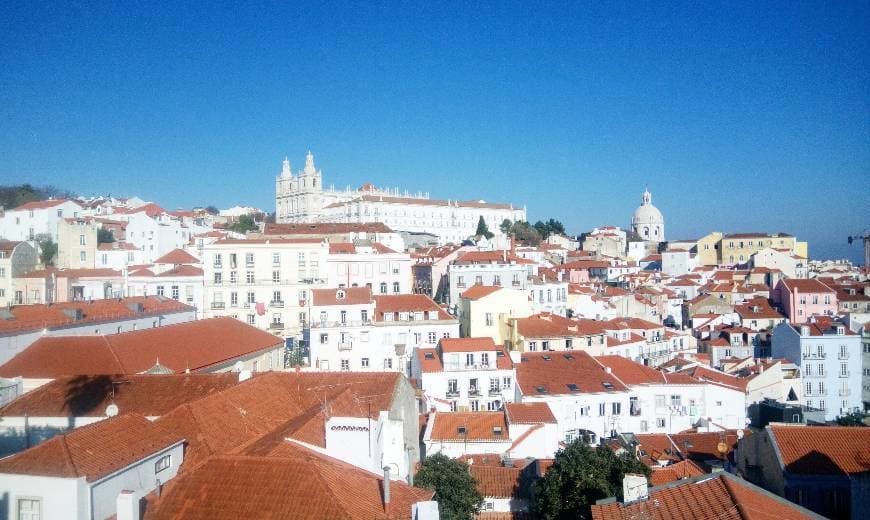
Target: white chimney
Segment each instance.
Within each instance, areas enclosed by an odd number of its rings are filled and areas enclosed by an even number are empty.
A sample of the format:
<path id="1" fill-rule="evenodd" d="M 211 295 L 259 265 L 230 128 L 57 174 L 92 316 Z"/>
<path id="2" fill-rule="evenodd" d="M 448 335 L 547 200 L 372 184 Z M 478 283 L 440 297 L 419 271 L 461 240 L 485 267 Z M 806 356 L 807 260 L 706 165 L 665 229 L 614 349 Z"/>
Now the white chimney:
<path id="1" fill-rule="evenodd" d="M 126 490 L 122 490 L 119 494 L 116 500 L 116 516 L 117 520 L 139 520 L 140 507 L 138 495 L 134 491 Z"/>
<path id="2" fill-rule="evenodd" d="M 385 508 L 390 502 L 390 470 L 389 466 L 384 466 L 383 469 L 384 474 L 383 487 L 383 500 Z"/>
<path id="3" fill-rule="evenodd" d="M 641 474 L 625 474 L 623 481 L 623 502 L 627 504 L 629 503 L 648 498 L 648 485 L 646 477 Z"/>
<path id="4" fill-rule="evenodd" d="M 439 512 L 438 503 L 433 500 L 431 501 L 423 501 L 412 504 L 411 519 L 414 520 L 439 520 L 440 517 Z"/>

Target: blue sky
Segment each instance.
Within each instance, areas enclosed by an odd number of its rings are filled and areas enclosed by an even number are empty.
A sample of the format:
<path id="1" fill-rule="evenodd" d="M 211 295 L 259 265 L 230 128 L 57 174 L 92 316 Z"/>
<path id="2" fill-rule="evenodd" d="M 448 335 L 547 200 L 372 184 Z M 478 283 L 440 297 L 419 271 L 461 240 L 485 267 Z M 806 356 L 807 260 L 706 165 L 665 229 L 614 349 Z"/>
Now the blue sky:
<path id="1" fill-rule="evenodd" d="M 83 193 L 136 194 L 169 207 L 250 204 L 273 210 L 274 179 L 286 154 L 297 170 L 311 147 L 327 184 L 358 185 L 365 182 L 426 191 L 439 198 L 482 198 L 528 205 L 530 220 L 558 218 L 574 233 L 607 223 L 626 226 L 646 184 L 665 217 L 670 238 L 698 237 L 709 231 L 787 231 L 809 240 L 811 256 L 861 257 L 859 246 L 846 246 L 846 236 L 870 227 L 870 2 L 775 2 L 661 6 L 651 3 L 462 3 L 345 4 L 249 3 L 245 10 L 128 3 L 70 5 L 5 2 L 0 13 L 0 182 L 49 183 Z"/>

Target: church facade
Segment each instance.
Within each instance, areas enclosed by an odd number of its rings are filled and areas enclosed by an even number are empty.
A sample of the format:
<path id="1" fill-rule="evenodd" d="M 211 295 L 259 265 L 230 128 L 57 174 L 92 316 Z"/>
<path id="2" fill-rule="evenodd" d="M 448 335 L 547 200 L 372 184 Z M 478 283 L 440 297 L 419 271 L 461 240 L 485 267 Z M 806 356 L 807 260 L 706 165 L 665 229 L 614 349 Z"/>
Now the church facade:
<path id="1" fill-rule="evenodd" d="M 642 197 L 642 203 L 635 211 L 632 218 L 631 225 L 632 231 L 642 238 L 644 241 L 657 243 L 665 241 L 665 234 L 664 219 L 661 211 L 652 204 L 652 195 L 648 190 L 644 190 Z"/>
<path id="2" fill-rule="evenodd" d="M 305 167 L 294 175 L 289 162 L 285 157 L 281 174 L 276 179 L 276 223 L 318 222 L 355 223 L 381 222 L 397 231 L 438 235 L 440 244 L 453 243 L 458 244 L 475 233 L 479 219 L 483 217 L 489 230 L 497 235 L 501 233 L 499 227 L 505 219 L 512 221 L 527 220 L 525 207 L 520 208 L 510 204 L 489 203 L 482 200 L 463 201 L 430 199 L 427 192 L 412 194 L 394 189 L 380 189 L 367 183 L 355 190 L 351 189 L 339 190 L 323 187 L 322 172 L 315 167 L 313 155 L 308 151 Z"/>

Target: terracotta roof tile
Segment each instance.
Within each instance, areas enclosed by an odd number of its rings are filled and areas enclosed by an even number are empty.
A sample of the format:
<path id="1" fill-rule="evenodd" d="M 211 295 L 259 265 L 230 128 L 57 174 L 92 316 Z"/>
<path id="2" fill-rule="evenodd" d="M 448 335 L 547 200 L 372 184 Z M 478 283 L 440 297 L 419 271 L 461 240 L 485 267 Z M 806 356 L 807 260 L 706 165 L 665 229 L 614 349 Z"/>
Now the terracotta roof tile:
<path id="1" fill-rule="evenodd" d="M 391 233 L 393 232 L 389 227 L 382 223 L 372 222 L 374 223 L 307 223 L 285 224 L 274 224 L 266 223 L 264 231 L 264 235 L 322 235 L 337 234 L 358 233 L 362 232 L 369 233 Z"/>
<path id="2" fill-rule="evenodd" d="M 772 425 L 767 428 L 777 445 L 787 472 L 797 474 L 852 474 L 870 471 L 870 428 L 839 427 L 829 426 L 810 427 L 799 425 Z"/>
<path id="3" fill-rule="evenodd" d="M 181 249 L 175 249 L 153 261 L 156 264 L 171 264 L 175 265 L 182 264 L 199 264 L 201 261 L 189 253 Z"/>
<path id="4" fill-rule="evenodd" d="M 509 442 L 508 432 L 504 412 L 465 412 L 435 413 L 430 415 L 431 431 L 430 439 L 437 441 Z"/>
<path id="5" fill-rule="evenodd" d="M 60 477 L 64 478 L 85 477 L 87 481 L 92 482 L 183 440 L 179 435 L 160 426 L 137 414 L 124 414 L 94 423 L 54 437 L 34 447 L 0 461 L 0 473 L 19 474 Z"/>
<path id="6" fill-rule="evenodd" d="M 34 201 L 28 202 L 21 205 L 13 209 L 12 211 L 34 210 L 51 208 L 62 204 L 66 202 L 70 202 L 70 199 L 49 199 L 51 200 Z"/>
<path id="7" fill-rule="evenodd" d="M 351 288 L 331 289 L 312 289 L 312 305 L 317 306 L 354 305 L 368 304 L 373 302 L 372 293 L 370 287 L 349 287 Z"/>
<path id="8" fill-rule="evenodd" d="M 671 482 L 687 478 L 691 478 L 703 475 L 706 473 L 702 468 L 689 459 L 671 464 L 665 467 L 653 468 L 652 474 L 650 479 L 653 486 L 659 486 Z"/>
<path id="9" fill-rule="evenodd" d="M 543 402 L 536 402 L 534 403 L 505 403 L 505 412 L 509 423 L 514 424 L 537 424 L 544 423 L 555 424 L 556 420 L 548 404 Z"/>
<path id="10" fill-rule="evenodd" d="M 411 313 L 420 311 L 425 312 L 434 311 L 438 311 L 438 320 L 449 320 L 453 319 L 450 315 L 427 295 L 419 294 L 400 294 L 396 295 L 377 295 L 373 297 L 375 301 L 375 321 L 384 321 L 384 312 L 390 312 L 394 313 L 407 312 Z M 429 319 L 427 315 L 425 319 Z"/>
<path id="11" fill-rule="evenodd" d="M 471 287 L 461 294 L 461 298 L 472 300 L 477 300 L 503 289 L 499 286 L 487 286 L 476 284 Z"/>
<path id="12" fill-rule="evenodd" d="M 481 495 L 485 497 L 500 498 L 526 498 L 528 487 L 523 485 L 523 470 L 519 468 L 498 467 L 477 465 L 472 464 L 469 469 L 477 484 L 477 488 Z"/>
<path id="13" fill-rule="evenodd" d="M 180 374 L 188 369 L 195 371 L 283 344 L 284 340 L 230 317 L 221 317 L 104 336 L 44 336 L 0 367 L 0 374 L 5 377 L 54 378 L 65 375 L 134 374 L 145 372 L 158 363 Z"/>
<path id="14" fill-rule="evenodd" d="M 577 393 L 589 393 L 623 391 L 628 389 L 611 374 L 606 373 L 605 369 L 588 354 L 582 351 L 568 351 L 564 352 L 538 353 L 522 353 L 522 362 L 516 365 L 516 377 L 523 394 L 527 396 L 548 395 L 557 395 Z"/>
<path id="15" fill-rule="evenodd" d="M 468 352 L 491 351 L 501 350 L 502 348 L 495 345 L 494 340 L 490 337 L 480 337 L 478 338 L 442 338 L 439 343 L 442 352 Z"/>
<path id="16" fill-rule="evenodd" d="M 606 331 L 599 321 L 584 319 L 571 319 L 549 313 L 543 313 L 516 320 L 519 334 L 527 338 L 566 337 L 582 337 L 598 335 L 603 335 Z"/>
<path id="17" fill-rule="evenodd" d="M 816 279 L 783 279 L 780 283 L 790 292 L 792 292 L 796 289 L 801 293 L 835 293 L 835 290 L 820 281 Z"/>

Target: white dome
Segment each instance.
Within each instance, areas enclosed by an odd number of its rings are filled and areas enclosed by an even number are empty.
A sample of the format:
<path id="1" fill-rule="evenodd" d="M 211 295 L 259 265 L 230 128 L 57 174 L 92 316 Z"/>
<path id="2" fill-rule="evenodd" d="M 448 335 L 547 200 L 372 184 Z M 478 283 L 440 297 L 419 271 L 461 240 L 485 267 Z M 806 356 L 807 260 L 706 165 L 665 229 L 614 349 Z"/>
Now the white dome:
<path id="1" fill-rule="evenodd" d="M 632 224 L 663 224 L 664 219 L 662 213 L 655 206 L 651 204 L 651 193 L 645 190 L 643 194 L 642 204 L 635 210 L 632 220 Z"/>

